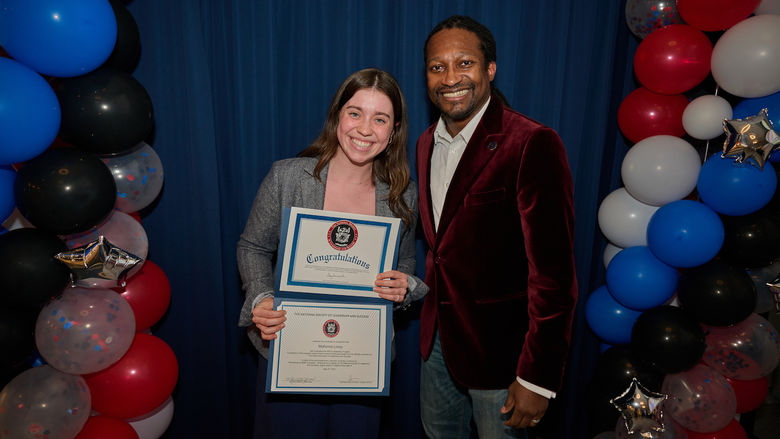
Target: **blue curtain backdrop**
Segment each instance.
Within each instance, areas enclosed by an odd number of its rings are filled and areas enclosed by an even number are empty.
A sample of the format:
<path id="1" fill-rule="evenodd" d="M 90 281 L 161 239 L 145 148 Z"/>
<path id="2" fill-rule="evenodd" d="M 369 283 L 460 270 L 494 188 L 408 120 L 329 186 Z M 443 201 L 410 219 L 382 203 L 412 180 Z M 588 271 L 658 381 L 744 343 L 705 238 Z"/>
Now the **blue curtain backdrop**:
<path id="1" fill-rule="evenodd" d="M 452 14 L 468 14 L 490 27 L 498 42 L 497 85 L 516 109 L 556 129 L 566 144 L 575 184 L 576 245 L 580 298 L 565 388 L 552 405 L 544 427 L 549 437 L 570 438 L 588 437 L 584 388 L 598 353 L 598 343 L 584 324 L 584 304 L 589 292 L 604 282 L 601 252 L 604 242 L 595 219 L 600 200 L 619 183 L 619 165 L 627 146 L 617 130 L 616 110 L 624 95 L 634 87 L 629 64 L 637 42 L 625 26 L 622 1 L 534 0 L 493 1 L 327 0 L 133 0 L 128 7 L 138 23 L 143 46 L 140 64 L 134 74 L 150 93 L 154 104 L 156 129 L 150 142 L 165 164 L 165 186 L 159 202 L 144 214 L 143 223 L 150 240 L 150 259 L 162 267 L 172 284 L 172 308 L 153 332 L 169 343 L 179 358 L 180 376 L 175 395 L 175 418 L 166 438 L 249 437 L 252 426 L 256 356 L 236 322 L 242 300 L 234 248 L 257 188 L 273 161 L 293 156 L 311 142 L 321 129 L 327 106 L 339 83 L 352 71 L 372 66 L 390 71 L 401 84 L 409 106 L 410 135 L 409 158 L 413 165 L 415 138 L 436 118 L 426 96 L 421 47 L 434 24 Z M 398 356 L 393 369 L 392 398 L 388 401 L 386 437 L 423 437 L 419 424 L 417 335 L 419 323 L 414 312 L 406 314 L 397 336 Z"/>

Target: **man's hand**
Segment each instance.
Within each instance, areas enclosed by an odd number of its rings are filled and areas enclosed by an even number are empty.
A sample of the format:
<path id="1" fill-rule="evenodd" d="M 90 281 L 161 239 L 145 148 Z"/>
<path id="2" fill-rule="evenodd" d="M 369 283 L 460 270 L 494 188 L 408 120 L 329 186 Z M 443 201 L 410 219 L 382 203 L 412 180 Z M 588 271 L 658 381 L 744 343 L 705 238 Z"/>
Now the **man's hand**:
<path id="1" fill-rule="evenodd" d="M 259 302 L 254 308 L 252 312 L 252 320 L 260 331 L 262 340 L 271 340 L 277 338 L 277 332 L 283 328 L 286 320 L 286 311 L 282 310 L 281 311 L 273 310 L 273 297 L 266 297 Z"/>
<path id="2" fill-rule="evenodd" d="M 544 415 L 548 407 L 549 402 L 547 398 L 523 387 L 519 382 L 515 381 L 509 386 L 507 400 L 501 410 L 501 414 L 512 412 L 511 418 L 504 423 L 507 426 L 521 429 L 530 426 L 535 426 Z"/>

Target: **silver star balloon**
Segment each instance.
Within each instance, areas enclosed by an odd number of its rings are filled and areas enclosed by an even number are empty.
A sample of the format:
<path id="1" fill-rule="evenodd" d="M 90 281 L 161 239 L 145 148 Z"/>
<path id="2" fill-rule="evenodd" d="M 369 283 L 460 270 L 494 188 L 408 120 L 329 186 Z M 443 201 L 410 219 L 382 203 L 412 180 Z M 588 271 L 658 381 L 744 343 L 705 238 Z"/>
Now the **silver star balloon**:
<path id="1" fill-rule="evenodd" d="M 97 278 L 122 281 L 133 267 L 141 263 L 142 259 L 112 244 L 111 244 L 102 234 L 97 240 L 80 247 L 56 254 L 55 258 L 68 266 L 76 280 L 91 278 Z"/>
<path id="2" fill-rule="evenodd" d="M 737 162 L 742 162 L 750 160 L 761 169 L 773 151 L 780 148 L 780 137 L 774 129 L 773 124 L 769 119 L 767 109 L 762 109 L 759 114 L 742 119 L 724 120 L 723 126 L 726 136 L 721 157 L 735 157 Z"/>
<path id="3" fill-rule="evenodd" d="M 669 395 L 656 393 L 648 390 L 634 377 L 629 387 L 619 396 L 609 401 L 621 412 L 627 432 L 631 437 L 652 438 L 658 437 L 658 433 L 664 433 L 662 403 Z"/>
<path id="4" fill-rule="evenodd" d="M 773 296 L 776 308 L 776 312 L 780 315 L 780 274 L 772 281 L 766 284 L 769 288 L 769 289 L 773 294 Z"/>

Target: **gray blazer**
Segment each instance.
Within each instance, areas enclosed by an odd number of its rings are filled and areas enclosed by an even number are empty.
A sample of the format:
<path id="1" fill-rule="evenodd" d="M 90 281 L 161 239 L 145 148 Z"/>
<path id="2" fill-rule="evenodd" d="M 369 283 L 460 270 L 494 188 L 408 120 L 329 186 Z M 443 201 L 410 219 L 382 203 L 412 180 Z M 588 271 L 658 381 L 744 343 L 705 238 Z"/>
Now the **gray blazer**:
<path id="1" fill-rule="evenodd" d="M 253 306 L 265 297 L 273 296 L 275 280 L 274 263 L 279 243 L 282 211 L 289 206 L 322 209 L 324 205 L 325 188 L 328 166 L 323 167 L 320 181 L 314 177 L 313 171 L 318 159 L 306 157 L 288 159 L 275 162 L 260 187 L 255 198 L 244 230 L 237 244 L 238 268 L 241 276 L 245 299 L 239 318 L 239 326 L 248 327 L 248 335 L 253 344 L 263 356 L 267 357 L 268 349 L 251 319 Z M 428 287 L 418 278 L 413 275 L 415 267 L 415 231 L 417 216 L 417 191 L 415 182 L 411 180 L 402 197 L 413 212 L 414 222 L 410 228 L 401 223 L 398 262 L 397 270 L 409 275 L 409 291 L 402 306 L 421 298 L 427 293 Z M 377 181 L 375 214 L 379 216 L 394 217 L 387 202 L 389 188 L 387 184 Z"/>

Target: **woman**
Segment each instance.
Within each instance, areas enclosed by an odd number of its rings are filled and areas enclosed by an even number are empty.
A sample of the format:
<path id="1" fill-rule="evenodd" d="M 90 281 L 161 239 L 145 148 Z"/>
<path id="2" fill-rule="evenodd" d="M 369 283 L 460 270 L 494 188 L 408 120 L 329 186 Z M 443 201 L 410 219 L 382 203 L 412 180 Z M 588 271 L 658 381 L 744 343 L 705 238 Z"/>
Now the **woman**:
<path id="1" fill-rule="evenodd" d="M 412 275 L 415 265 L 414 240 L 417 212 L 416 186 L 410 179 L 406 151 L 408 125 L 404 98 L 398 85 L 391 75 L 378 69 L 365 69 L 352 74 L 343 82 L 332 100 L 323 130 L 315 141 L 296 158 L 276 162 L 262 183 L 255 199 L 245 228 L 238 243 L 238 264 L 246 297 L 239 322 L 240 326 L 250 326 L 249 337 L 262 355 L 258 375 L 258 394 L 255 421 L 255 438 L 296 437 L 371 438 L 379 435 L 380 398 L 364 396 L 267 395 L 263 390 L 267 365 L 268 344 L 284 326 L 286 312 L 273 310 L 274 278 L 273 262 L 278 248 L 283 208 L 293 206 L 401 218 L 401 236 L 397 269 L 381 273 L 377 277 L 374 289 L 378 296 L 402 306 L 422 297 L 427 291 L 425 284 Z"/>

